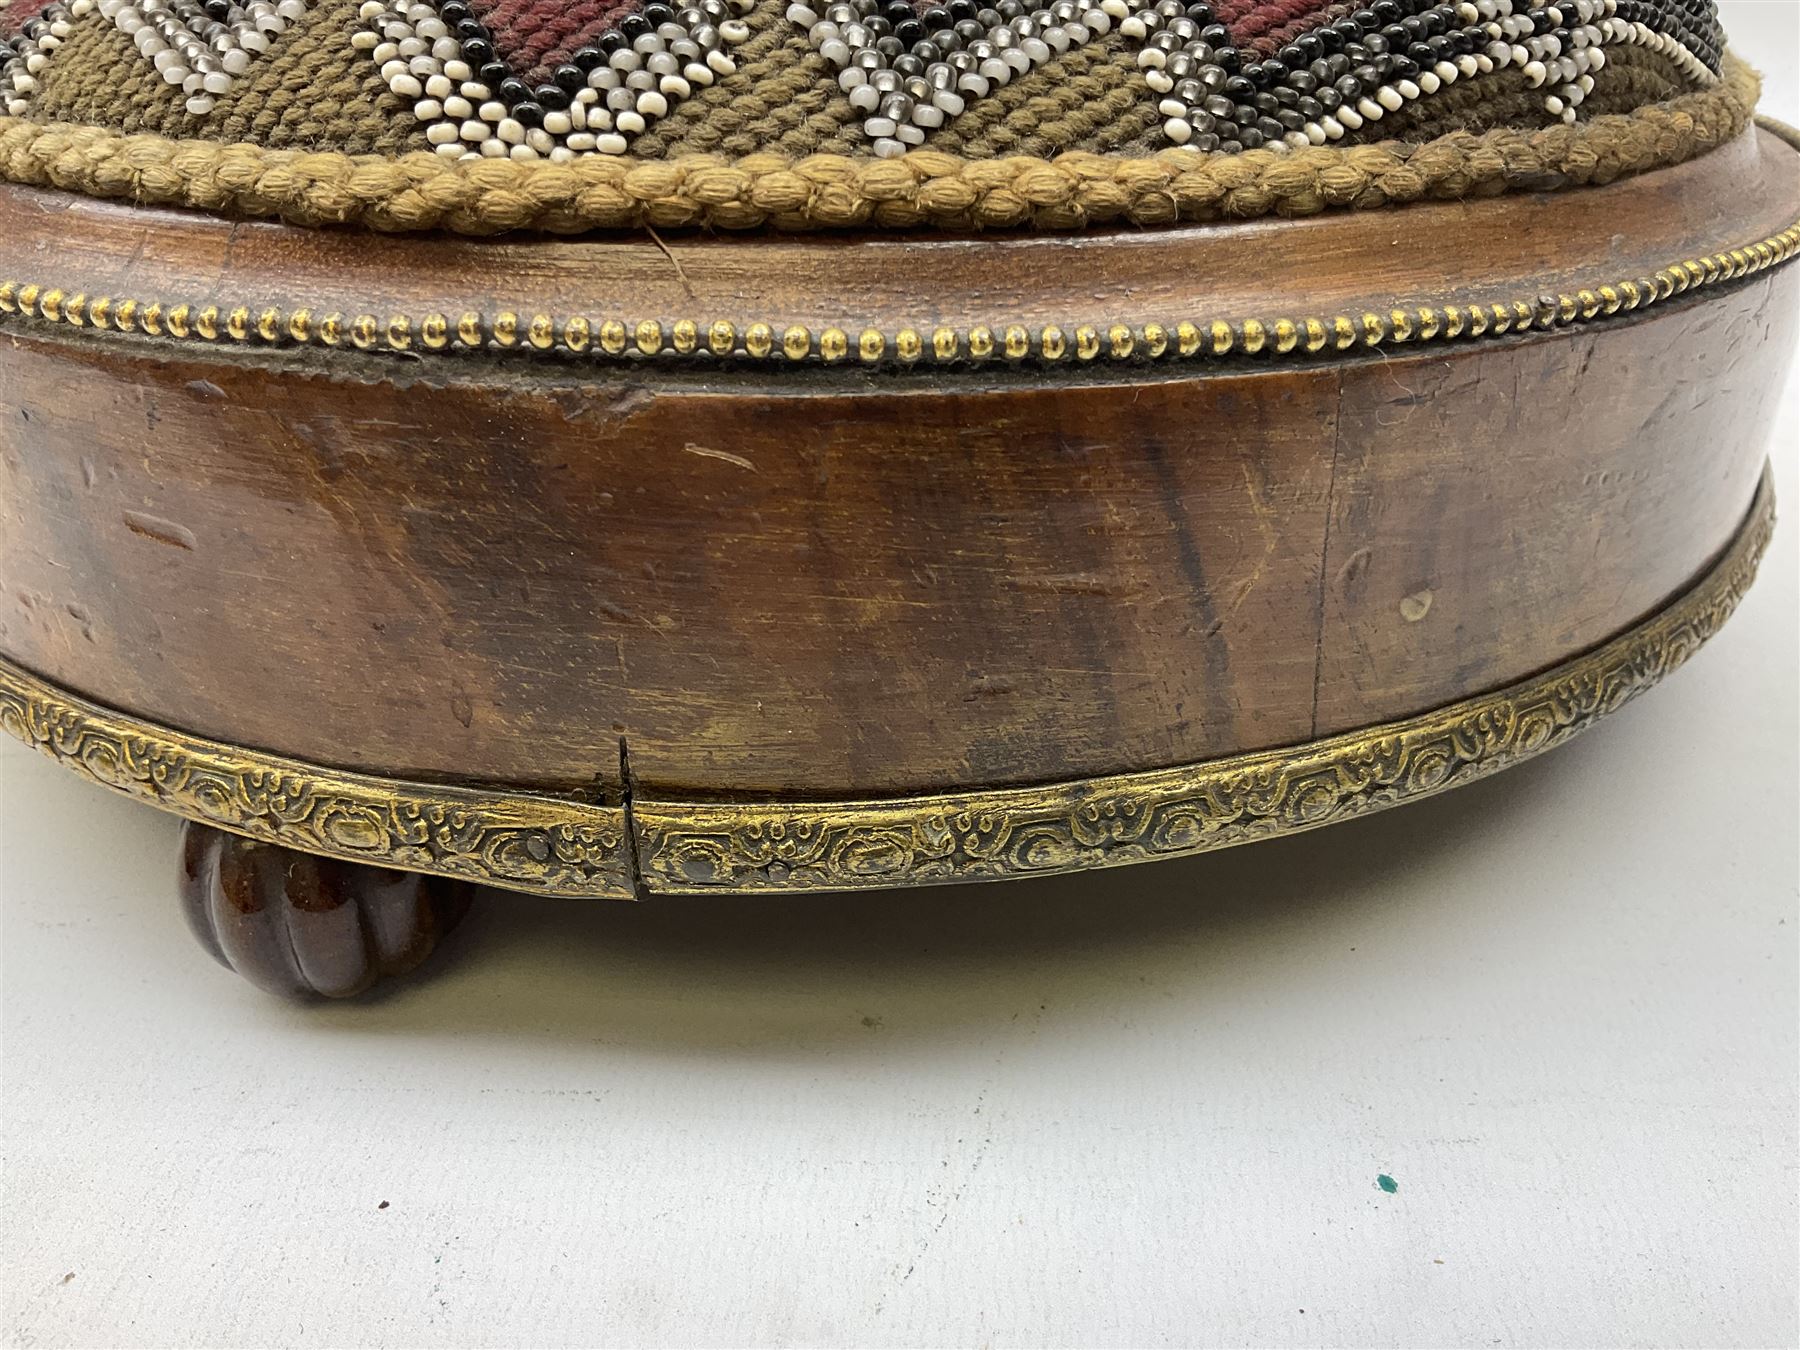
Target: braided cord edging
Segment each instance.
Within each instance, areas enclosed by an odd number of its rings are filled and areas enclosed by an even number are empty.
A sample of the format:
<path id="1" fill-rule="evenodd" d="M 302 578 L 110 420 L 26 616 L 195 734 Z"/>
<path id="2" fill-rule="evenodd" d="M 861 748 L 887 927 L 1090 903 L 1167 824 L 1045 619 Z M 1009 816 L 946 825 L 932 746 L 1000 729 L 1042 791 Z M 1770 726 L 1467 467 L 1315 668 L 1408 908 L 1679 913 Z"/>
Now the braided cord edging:
<path id="1" fill-rule="evenodd" d="M 1067 230 L 1124 222 L 1141 225 L 1284 216 L 1600 184 L 1693 159 L 1733 139 L 1749 124 L 1760 90 L 1760 79 L 1745 63 L 1728 57 L 1726 78 L 1717 88 L 1573 125 L 1451 133 L 1422 144 L 1392 143 L 1210 156 L 1177 148 L 1138 158 L 1071 152 L 1050 160 L 1034 158 L 966 159 L 925 149 L 893 159 L 684 156 L 660 162 L 592 155 L 569 163 L 453 162 L 425 152 L 397 157 L 265 149 L 251 144 L 180 140 L 0 117 L 0 180 L 152 205 L 182 206 L 311 226 L 352 224 L 390 232 L 441 230 L 480 236 L 530 229 L 563 234 L 638 227 L 807 230 L 855 227 Z"/>

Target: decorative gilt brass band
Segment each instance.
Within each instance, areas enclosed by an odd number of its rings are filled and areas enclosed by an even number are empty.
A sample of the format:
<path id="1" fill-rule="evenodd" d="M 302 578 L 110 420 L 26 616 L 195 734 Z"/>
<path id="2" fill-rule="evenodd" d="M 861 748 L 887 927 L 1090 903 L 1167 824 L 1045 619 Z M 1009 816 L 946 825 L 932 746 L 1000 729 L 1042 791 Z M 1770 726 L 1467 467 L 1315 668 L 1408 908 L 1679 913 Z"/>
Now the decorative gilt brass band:
<path id="1" fill-rule="evenodd" d="M 1056 785 L 902 800 L 812 806 L 637 802 L 632 813 L 645 885 L 649 891 L 752 890 L 815 891 L 1053 873 L 1190 854 L 1325 825 L 1460 785 L 1556 746 L 1621 706 L 1682 664 L 1730 616 L 1752 579 L 1773 527 L 1773 489 L 1766 474 L 1750 515 L 1725 556 L 1697 586 L 1647 622 L 1604 645 L 1531 680 L 1427 714 L 1294 747 L 1169 769 Z"/>
<path id="2" fill-rule="evenodd" d="M 628 898 L 634 894 L 622 809 L 519 792 L 438 786 L 349 773 L 197 737 L 102 708 L 0 659 L 0 728 L 102 786 L 198 821 L 300 851 L 527 891 L 574 896 Z"/>
<path id="3" fill-rule="evenodd" d="M 999 316 L 991 325 L 903 327 L 890 331 L 850 321 L 818 328 L 777 319 L 744 323 L 706 316 L 679 318 L 550 314 L 521 309 L 415 313 L 350 313 L 314 305 L 276 306 L 243 297 L 175 296 L 125 297 L 95 293 L 76 276 L 0 279 L 0 313 L 84 329 L 135 334 L 157 339 L 259 347 L 296 346 L 408 353 L 510 351 L 638 360 L 683 358 L 864 366 L 1089 362 L 1106 360 L 1332 355 L 1421 343 L 1479 339 L 1591 323 L 1638 311 L 1680 295 L 1749 277 L 1788 262 L 1800 253 L 1800 221 L 1781 232 L 1634 276 L 1596 275 L 1589 284 L 1545 293 L 1502 295 L 1469 292 L 1425 305 L 1390 299 L 1357 312 L 1320 315 L 1170 318 L 1168 322 L 1129 322 L 1114 318 L 1064 324 L 1031 324 Z M 1760 118 L 1758 122 L 1800 149 L 1800 132 Z"/>
<path id="4" fill-rule="evenodd" d="M 96 782 L 188 817 L 300 850 L 548 894 L 597 897 L 724 890 L 822 891 L 1054 873 L 1193 853 L 1332 823 L 1468 782 L 1564 742 L 1669 674 L 1721 626 L 1748 588 L 1773 528 L 1773 493 L 1766 474 L 1746 522 L 1722 558 L 1693 588 L 1637 628 L 1536 678 L 1426 714 L 1294 747 L 1161 770 L 1053 785 L 857 802 L 803 803 L 645 799 L 615 808 L 522 792 L 445 787 L 351 774 L 213 742 L 102 709 L 0 660 L 0 727 Z"/>

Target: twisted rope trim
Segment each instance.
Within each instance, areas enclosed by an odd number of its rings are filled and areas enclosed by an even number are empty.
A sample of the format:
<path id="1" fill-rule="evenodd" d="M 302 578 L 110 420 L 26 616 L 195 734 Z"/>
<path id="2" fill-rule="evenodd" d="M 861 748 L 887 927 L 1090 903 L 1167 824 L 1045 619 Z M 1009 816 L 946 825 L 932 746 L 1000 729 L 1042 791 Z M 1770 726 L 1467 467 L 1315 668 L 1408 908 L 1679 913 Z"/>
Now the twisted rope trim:
<path id="1" fill-rule="evenodd" d="M 1209 155 L 1176 148 L 1137 158 L 1071 152 L 1048 161 L 1025 156 L 973 161 L 926 149 L 892 159 L 756 154 L 733 161 L 706 155 L 651 162 L 595 155 L 569 163 L 453 162 L 426 152 L 395 157 L 267 149 L 251 144 L 180 140 L 0 117 L 0 180 L 152 205 L 193 207 L 239 217 L 278 218 L 298 226 L 355 225 L 387 232 L 438 230 L 481 236 L 529 229 L 560 234 L 647 227 L 808 230 L 852 227 L 1069 230 L 1122 222 L 1150 225 L 1372 209 L 1430 199 L 1456 199 L 1594 185 L 1685 162 L 1730 141 L 1749 125 L 1761 81 L 1743 62 L 1728 57 L 1724 81 L 1713 89 L 1574 125 L 1451 133 L 1432 141 Z"/>

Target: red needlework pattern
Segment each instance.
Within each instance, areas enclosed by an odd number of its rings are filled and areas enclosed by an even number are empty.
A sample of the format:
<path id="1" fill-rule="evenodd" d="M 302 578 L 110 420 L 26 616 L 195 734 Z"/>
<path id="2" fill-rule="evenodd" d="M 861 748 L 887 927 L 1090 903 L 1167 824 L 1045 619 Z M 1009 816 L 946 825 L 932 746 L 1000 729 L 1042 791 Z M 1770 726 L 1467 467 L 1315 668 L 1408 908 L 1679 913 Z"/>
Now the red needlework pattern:
<path id="1" fill-rule="evenodd" d="M 1219 0 L 1211 6 L 1217 19 L 1229 29 L 1236 44 L 1241 46 L 1253 44 L 1257 39 L 1273 30 L 1297 25 L 1312 26 L 1333 6 L 1332 0 Z"/>
<path id="2" fill-rule="evenodd" d="M 39 17 L 55 0 L 15 0 L 12 4 L 0 9 L 0 34 L 10 35 L 20 33 L 27 21 Z"/>
<path id="3" fill-rule="evenodd" d="M 613 31 L 627 15 L 643 12 L 643 0 L 577 0 L 569 5 L 546 4 L 541 0 L 471 0 L 469 8 L 491 34 L 497 56 L 509 66 L 512 74 L 533 88 L 552 83 L 556 67 L 569 65 L 571 57 L 581 48 L 593 46 L 605 32 Z"/>

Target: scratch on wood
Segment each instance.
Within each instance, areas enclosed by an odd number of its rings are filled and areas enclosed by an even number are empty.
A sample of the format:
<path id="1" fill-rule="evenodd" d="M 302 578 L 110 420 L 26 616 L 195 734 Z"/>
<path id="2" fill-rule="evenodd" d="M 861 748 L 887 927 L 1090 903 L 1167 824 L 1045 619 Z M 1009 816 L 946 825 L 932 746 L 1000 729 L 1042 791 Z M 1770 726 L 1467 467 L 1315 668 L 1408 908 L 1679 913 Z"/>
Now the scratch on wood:
<path id="1" fill-rule="evenodd" d="M 1009 579 L 1012 589 L 1028 592 L 1040 592 L 1057 594 L 1105 596 L 1112 594 L 1117 588 L 1102 574 L 1093 571 L 1042 576 L 1025 576 Z"/>
<path id="2" fill-rule="evenodd" d="M 1315 603 L 1315 661 L 1312 684 L 1310 723 L 1313 735 L 1317 735 L 1319 695 L 1323 669 L 1327 579 L 1335 511 L 1338 462 L 1342 444 L 1344 389 L 1344 372 L 1341 367 L 1337 373 L 1337 397 L 1333 425 L 1333 442 L 1328 480 Z"/>
<path id="3" fill-rule="evenodd" d="M 683 450 L 687 453 L 703 457 L 718 459 L 756 473 L 756 466 L 749 458 L 730 452 L 688 442 L 683 446 Z"/>
<path id="4" fill-rule="evenodd" d="M 653 242 L 669 261 L 690 300 L 697 299 L 696 293 L 684 270 L 676 257 L 654 228 L 646 225 L 646 231 Z"/>
<path id="5" fill-rule="evenodd" d="M 197 547 L 197 542 L 192 532 L 179 524 L 159 517 L 127 509 L 122 514 L 122 521 L 133 533 L 162 544 L 191 551 Z"/>

